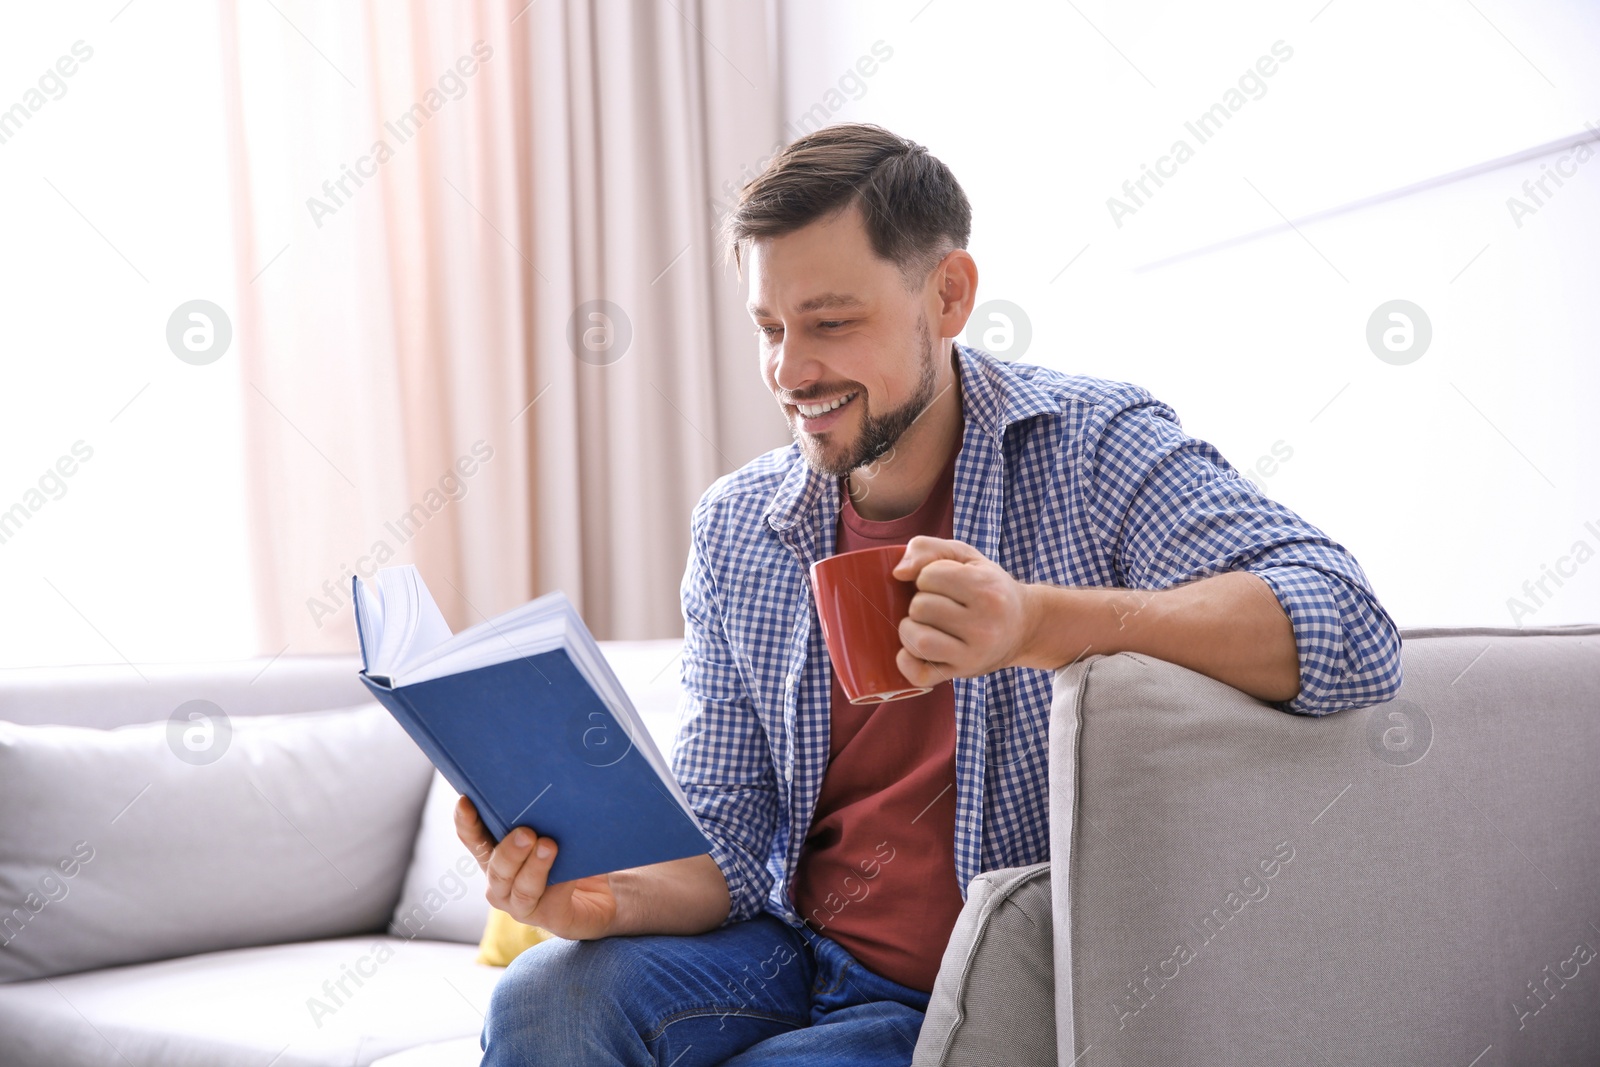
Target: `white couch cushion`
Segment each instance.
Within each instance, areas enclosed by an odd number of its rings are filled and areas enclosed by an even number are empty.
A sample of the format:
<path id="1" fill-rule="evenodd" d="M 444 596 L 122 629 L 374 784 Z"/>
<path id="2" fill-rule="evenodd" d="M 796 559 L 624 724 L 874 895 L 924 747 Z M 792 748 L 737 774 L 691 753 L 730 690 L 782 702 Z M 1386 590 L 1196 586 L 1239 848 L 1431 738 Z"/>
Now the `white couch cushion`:
<path id="1" fill-rule="evenodd" d="M 211 722 L 158 722 L 109 730 L 0 723 L 0 935 L 0 981 L 11 981 L 218 949 L 380 931 L 397 900 L 429 780 L 429 762 L 385 710 L 374 703 L 353 709 L 274 716 L 217 717 Z"/>
<path id="2" fill-rule="evenodd" d="M 163 719 L 183 702 L 200 697 L 222 706 L 230 717 L 345 708 L 371 699 L 358 677 L 362 665 L 355 655 L 289 655 L 238 661 L 131 665 L 124 663 L 0 669 L 0 720 L 30 725 L 54 724 L 88 726 L 105 729 Z"/>
<path id="3" fill-rule="evenodd" d="M 476 1046 L 493 987 L 503 971 L 474 964 L 475 949 L 465 945 L 375 936 L 242 949 L 0 986 L 0 1061 L 9 1067 L 357 1067 L 412 1047 L 453 1039 Z M 481 1052 L 461 1062 L 476 1065 Z"/>
<path id="4" fill-rule="evenodd" d="M 480 1036 L 473 1036 L 432 1043 L 374 1061 L 371 1067 L 479 1067 L 483 1054 Z"/>
<path id="5" fill-rule="evenodd" d="M 428 939 L 478 944 L 484 932 L 490 908 L 485 895 L 488 884 L 478 864 L 454 832 L 454 810 L 460 796 L 440 772 L 434 771 L 400 900 L 391 919 L 389 932 L 396 937 Z"/>

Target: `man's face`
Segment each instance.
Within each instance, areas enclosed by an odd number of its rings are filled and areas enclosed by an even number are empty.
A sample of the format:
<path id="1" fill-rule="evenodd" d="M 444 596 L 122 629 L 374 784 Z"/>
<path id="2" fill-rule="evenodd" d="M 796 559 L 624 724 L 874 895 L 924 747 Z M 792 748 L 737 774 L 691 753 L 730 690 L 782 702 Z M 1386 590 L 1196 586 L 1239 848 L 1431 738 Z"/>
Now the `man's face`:
<path id="1" fill-rule="evenodd" d="M 808 466 L 838 478 L 886 453 L 954 376 L 948 359 L 940 359 L 929 321 L 939 303 L 930 286 L 908 293 L 898 268 L 878 257 L 872 250 L 858 207 L 853 206 L 787 235 L 753 241 L 748 255 L 751 315 L 756 324 L 765 381 L 781 407 Z"/>

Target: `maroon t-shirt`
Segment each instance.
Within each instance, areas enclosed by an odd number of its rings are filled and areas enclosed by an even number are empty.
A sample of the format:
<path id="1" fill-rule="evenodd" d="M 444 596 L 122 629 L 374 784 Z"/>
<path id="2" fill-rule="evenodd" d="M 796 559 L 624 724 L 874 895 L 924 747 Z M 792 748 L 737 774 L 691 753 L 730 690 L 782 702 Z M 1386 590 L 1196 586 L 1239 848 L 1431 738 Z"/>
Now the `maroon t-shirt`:
<path id="1" fill-rule="evenodd" d="M 963 903 L 955 872 L 954 845 L 956 799 L 954 694 L 950 682 L 941 682 L 925 695 L 876 705 L 850 705 L 835 674 L 832 684 L 829 762 L 791 892 L 796 908 L 810 928 L 835 940 L 871 971 L 914 989 L 930 992 L 947 942 Z M 861 518 L 846 498 L 838 521 L 837 552 L 905 543 L 918 534 L 950 539 L 953 531 L 954 453 L 926 500 L 912 514 L 882 523 Z"/>

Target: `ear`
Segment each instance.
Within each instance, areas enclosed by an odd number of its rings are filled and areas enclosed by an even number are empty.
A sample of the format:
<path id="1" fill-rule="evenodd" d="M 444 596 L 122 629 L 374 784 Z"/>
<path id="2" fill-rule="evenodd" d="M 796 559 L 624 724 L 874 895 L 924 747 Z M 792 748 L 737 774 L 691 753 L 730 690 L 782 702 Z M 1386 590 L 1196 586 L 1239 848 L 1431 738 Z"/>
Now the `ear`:
<path id="1" fill-rule="evenodd" d="M 942 338 L 955 338 L 961 335 L 975 306 L 978 275 L 976 262 L 965 249 L 954 249 L 947 253 L 930 274 L 933 287 L 934 313 L 938 336 Z"/>

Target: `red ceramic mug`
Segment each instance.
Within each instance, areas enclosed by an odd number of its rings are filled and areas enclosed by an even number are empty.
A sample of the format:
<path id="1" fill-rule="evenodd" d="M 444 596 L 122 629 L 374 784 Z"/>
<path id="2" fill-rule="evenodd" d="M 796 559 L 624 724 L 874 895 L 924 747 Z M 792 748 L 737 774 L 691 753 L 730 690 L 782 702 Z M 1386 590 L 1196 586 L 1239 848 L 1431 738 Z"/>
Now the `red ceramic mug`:
<path id="1" fill-rule="evenodd" d="M 895 545 L 842 553 L 815 562 L 810 569 L 812 587 L 827 649 L 835 672 L 850 703 L 862 706 L 925 694 L 931 689 L 914 685 L 898 670 L 895 657 L 902 646 L 898 623 L 907 616 L 916 584 L 894 578 L 891 573 L 904 556 L 905 546 Z"/>

